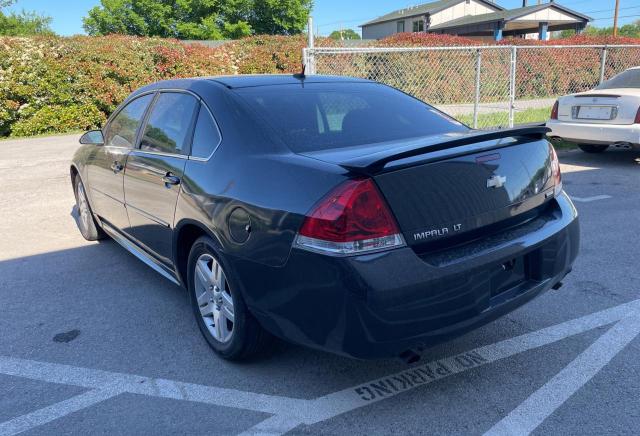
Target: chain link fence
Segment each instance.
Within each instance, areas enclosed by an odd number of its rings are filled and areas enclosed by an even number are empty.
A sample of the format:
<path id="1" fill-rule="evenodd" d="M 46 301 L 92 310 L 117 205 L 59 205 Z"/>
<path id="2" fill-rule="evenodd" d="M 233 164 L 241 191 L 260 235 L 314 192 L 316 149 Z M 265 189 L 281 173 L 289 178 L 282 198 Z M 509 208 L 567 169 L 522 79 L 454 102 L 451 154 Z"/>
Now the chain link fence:
<path id="1" fill-rule="evenodd" d="M 640 45 L 616 45 L 612 46 L 496 46 L 384 48 L 366 47 L 336 48 L 327 47 L 305 48 L 303 53 L 308 73 L 355 76 L 377 81 L 393 86 L 421 99 L 475 128 L 501 128 L 524 123 L 545 122 L 555 99 L 562 95 L 589 90 L 603 81 L 633 66 L 640 66 Z"/>

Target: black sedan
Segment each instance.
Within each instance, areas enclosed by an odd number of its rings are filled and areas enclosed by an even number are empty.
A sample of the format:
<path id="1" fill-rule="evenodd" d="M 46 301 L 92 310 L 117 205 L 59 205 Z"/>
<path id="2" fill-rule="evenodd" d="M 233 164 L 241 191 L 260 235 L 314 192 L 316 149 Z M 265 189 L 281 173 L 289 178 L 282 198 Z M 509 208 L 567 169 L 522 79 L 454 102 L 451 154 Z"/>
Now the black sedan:
<path id="1" fill-rule="evenodd" d="M 224 358 L 240 360 L 266 347 L 274 336 L 304 345 L 360 358 L 400 356 L 413 361 L 420 349 L 480 326 L 514 309 L 551 287 L 559 287 L 578 253 L 579 229 L 576 210 L 562 189 L 559 163 L 542 126 L 490 131 L 474 131 L 428 105 L 386 85 L 348 77 L 267 75 L 188 79 L 159 82 L 137 90 L 114 112 L 102 130 L 86 132 L 70 167 L 77 203 L 79 229 L 88 241 L 109 236 L 169 280 L 188 289 L 197 323 L 208 343 Z"/>

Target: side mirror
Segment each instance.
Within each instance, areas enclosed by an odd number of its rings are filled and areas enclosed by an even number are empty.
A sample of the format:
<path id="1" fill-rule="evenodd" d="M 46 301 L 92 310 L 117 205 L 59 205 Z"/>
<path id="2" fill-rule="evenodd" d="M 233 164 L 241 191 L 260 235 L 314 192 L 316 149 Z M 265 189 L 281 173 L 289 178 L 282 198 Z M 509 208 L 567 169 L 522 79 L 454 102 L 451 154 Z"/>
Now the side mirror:
<path id="1" fill-rule="evenodd" d="M 92 130 L 85 133 L 81 136 L 79 140 L 80 144 L 100 145 L 98 146 L 104 145 L 104 138 L 103 134 L 101 130 Z"/>

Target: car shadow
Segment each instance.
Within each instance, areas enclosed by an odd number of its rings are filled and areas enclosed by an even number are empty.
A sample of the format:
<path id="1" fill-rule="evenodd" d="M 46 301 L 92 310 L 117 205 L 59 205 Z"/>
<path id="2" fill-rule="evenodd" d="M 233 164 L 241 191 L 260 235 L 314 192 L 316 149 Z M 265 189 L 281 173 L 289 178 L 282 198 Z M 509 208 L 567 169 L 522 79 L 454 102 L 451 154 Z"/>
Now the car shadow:
<path id="1" fill-rule="evenodd" d="M 611 147 L 603 153 L 587 153 L 578 149 L 568 150 L 562 150 L 558 151 L 559 158 L 562 164 L 579 165 L 595 167 L 635 167 L 640 164 L 640 150 L 627 149 Z"/>

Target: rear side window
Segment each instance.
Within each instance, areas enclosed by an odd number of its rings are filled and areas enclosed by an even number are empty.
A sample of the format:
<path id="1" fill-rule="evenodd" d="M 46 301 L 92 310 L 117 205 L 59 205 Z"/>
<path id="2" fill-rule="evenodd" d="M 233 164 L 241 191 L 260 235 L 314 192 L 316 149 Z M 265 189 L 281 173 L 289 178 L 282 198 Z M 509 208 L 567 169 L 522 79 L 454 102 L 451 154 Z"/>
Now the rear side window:
<path id="1" fill-rule="evenodd" d="M 196 124 L 192 143 L 191 154 L 193 157 L 204 158 L 208 158 L 213 152 L 220 142 L 221 139 L 220 134 L 212 117 L 207 108 L 203 105 L 201 105 Z"/>
<path id="2" fill-rule="evenodd" d="M 113 119 L 108 126 L 105 138 L 105 145 L 112 146 L 133 148 L 137 132 L 143 116 L 147 107 L 153 98 L 153 94 L 148 94 L 132 101 L 125 106 Z"/>
<path id="3" fill-rule="evenodd" d="M 161 93 L 151 109 L 140 144 L 141 150 L 174 154 L 186 154 L 187 140 L 193 120 L 194 114 L 198 104 L 196 98 L 188 94 L 180 93 Z"/>
<path id="4" fill-rule="evenodd" d="M 314 84 L 252 87 L 237 89 L 249 111 L 253 111 L 295 152 L 304 152 L 399 140 L 459 131 L 468 131 L 467 127 L 430 106 L 395 89 L 375 83 L 318 83 Z"/>
<path id="5" fill-rule="evenodd" d="M 604 89 L 627 88 L 640 88 L 640 69 L 631 69 L 623 72 L 604 82 L 595 88 L 597 89 Z"/>

